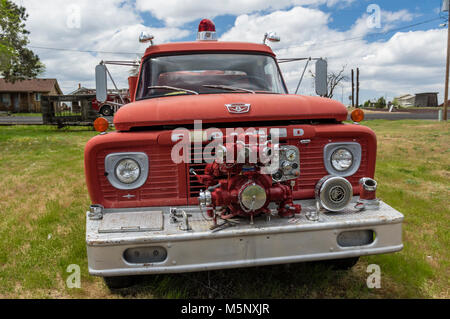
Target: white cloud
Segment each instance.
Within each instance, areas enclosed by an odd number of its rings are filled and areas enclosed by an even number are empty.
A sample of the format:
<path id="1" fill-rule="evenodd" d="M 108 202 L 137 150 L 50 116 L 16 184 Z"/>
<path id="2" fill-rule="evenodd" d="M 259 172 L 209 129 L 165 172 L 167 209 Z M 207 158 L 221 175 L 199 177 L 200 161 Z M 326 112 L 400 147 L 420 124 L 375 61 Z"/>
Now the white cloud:
<path id="1" fill-rule="evenodd" d="M 143 25 L 143 19 L 134 7 L 134 0 L 98 0 L 94 1 L 82 0 L 71 2 L 59 0 L 16 0 L 15 2 L 25 7 L 29 16 L 26 23 L 26 27 L 30 32 L 30 46 L 99 51 L 141 53 L 145 51 L 146 45 L 138 43 L 138 38 L 141 31 L 147 31 L 155 35 L 158 43 L 165 42 L 187 36 L 189 31 L 174 27 L 168 28 L 152 28 Z M 56 77 L 64 92 L 67 93 L 76 89 L 79 83 L 87 87 L 94 87 L 94 67 L 102 60 L 134 60 L 138 54 L 121 55 L 113 54 L 97 54 L 37 49 L 33 49 L 40 57 L 46 66 L 46 72 L 45 77 Z M 128 68 L 124 67 L 111 67 L 112 72 L 119 86 L 127 87 Z"/>
<path id="2" fill-rule="evenodd" d="M 371 20 L 371 15 L 365 13 L 359 18 L 356 21 L 348 32 L 347 31 L 349 37 L 356 36 L 361 36 L 373 33 L 386 32 L 393 29 L 398 26 L 402 23 L 411 21 L 419 15 L 413 14 L 406 10 L 402 10 L 395 12 L 386 11 L 382 10 L 380 13 L 380 23 L 379 27 L 374 27 L 373 23 Z"/>
<path id="3" fill-rule="evenodd" d="M 422 91 L 439 91 L 442 100 L 445 64 L 446 30 L 431 29 L 427 31 L 405 32 L 395 34 L 388 41 L 368 42 L 361 38 L 370 33 L 391 30 L 412 21 L 417 16 L 406 10 L 394 12 L 382 11 L 382 29 L 370 29 L 367 25 L 368 14 L 364 11 L 349 30 L 339 31 L 329 27 L 334 15 L 320 11 L 320 5 L 334 6 L 347 5 L 355 0 L 281 0 L 277 2 L 258 0 L 239 1 L 235 0 L 209 1 L 200 3 L 196 1 L 155 0 L 149 1 L 135 0 L 100 0 L 94 1 L 82 0 L 72 3 L 79 6 L 81 15 L 80 28 L 68 28 L 70 2 L 59 0 L 14 0 L 26 8 L 29 15 L 26 28 L 30 30 L 31 45 L 71 49 L 143 53 L 147 45 L 137 43 L 139 32 L 145 30 L 155 34 L 156 42 L 161 43 L 183 38 L 196 31 L 183 29 L 183 23 L 206 17 L 228 14 L 237 15 L 234 25 L 222 35 L 221 40 L 261 42 L 266 31 L 276 31 L 283 41 L 271 45 L 279 57 L 327 57 L 330 70 L 338 70 L 345 64 L 349 75 L 351 68 L 359 67 L 361 71 L 361 92 L 362 100 L 388 94 L 389 98 L 402 93 L 416 93 Z M 94 67 L 101 60 L 135 59 L 136 55 L 99 54 L 33 49 L 47 66 L 46 77 L 56 77 L 66 94 L 75 89 L 79 83 L 87 87 L 94 87 Z M 284 76 L 291 90 L 295 89 L 303 68 L 302 62 L 282 65 Z M 170 26 L 155 28 L 145 27 L 141 11 L 148 11 L 155 17 L 165 21 Z M 110 67 L 120 87 L 127 87 L 128 68 Z M 307 75 L 300 91 L 305 94 L 313 94 L 311 77 Z M 350 90 L 347 82 L 343 96 L 348 96 Z M 341 98 L 340 88 L 337 97 Z M 354 40 L 342 42 L 347 39 Z"/>
<path id="4" fill-rule="evenodd" d="M 388 41 L 367 42 L 363 38 L 366 34 L 392 29 L 413 19 L 414 15 L 405 10 L 394 12 L 382 11 L 382 28 L 373 30 L 367 27 L 367 17 L 365 13 L 357 20 L 350 30 L 340 32 L 330 28 L 329 23 L 332 17 L 316 8 L 295 7 L 289 10 L 279 10 L 265 15 L 257 14 L 238 16 L 233 27 L 221 37 L 221 40 L 239 40 L 255 42 L 261 42 L 265 31 L 275 31 L 281 36 L 281 43 L 269 44 L 279 57 L 323 57 L 328 59 L 330 70 L 338 71 L 343 65 L 347 66 L 347 74 L 350 75 L 350 69 L 359 67 L 361 71 L 361 97 L 367 99 L 387 94 L 389 99 L 401 93 L 417 93 L 421 91 L 441 92 L 440 101 L 442 98 L 445 63 L 445 44 L 446 34 L 445 30 L 434 30 L 399 33 L 394 34 Z M 292 93 L 295 89 L 304 67 L 304 62 L 295 62 L 282 65 L 284 76 Z M 307 75 L 300 90 L 303 94 L 313 94 L 312 78 Z M 347 82 L 344 92 L 344 103 L 348 102 L 347 97 L 352 89 Z M 335 98 L 341 99 L 341 89 Z"/>
<path id="5" fill-rule="evenodd" d="M 228 41 L 237 40 L 247 42 L 261 42 L 266 31 L 276 31 L 282 38 L 282 42 L 274 46 L 274 48 L 284 48 L 289 45 L 293 45 L 309 41 L 313 43 L 320 41 L 321 35 L 323 35 L 323 31 L 330 31 L 327 26 L 330 16 L 316 9 L 300 7 L 295 7 L 287 11 L 276 11 L 266 15 L 255 14 L 251 15 L 241 15 L 236 18 L 235 24 L 230 30 L 223 34 L 220 40 Z"/>
<path id="6" fill-rule="evenodd" d="M 179 26 L 189 22 L 205 18 L 213 18 L 220 15 L 237 15 L 251 13 L 258 11 L 270 11 L 288 8 L 292 6 L 312 6 L 316 7 L 320 5 L 334 6 L 338 4 L 348 5 L 356 0 L 279 0 L 275 1 L 259 0 L 211 0 L 207 1 L 189 0 L 185 0 L 181 2 L 178 0 L 136 0 L 137 9 L 141 11 L 147 11 L 157 18 L 166 22 L 167 25 L 175 26 Z"/>

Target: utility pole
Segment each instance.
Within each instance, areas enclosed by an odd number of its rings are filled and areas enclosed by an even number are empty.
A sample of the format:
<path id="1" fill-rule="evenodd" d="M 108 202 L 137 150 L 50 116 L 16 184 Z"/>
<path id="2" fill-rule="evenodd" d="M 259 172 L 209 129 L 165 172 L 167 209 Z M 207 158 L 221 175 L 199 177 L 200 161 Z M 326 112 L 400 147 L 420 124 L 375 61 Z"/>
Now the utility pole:
<path id="1" fill-rule="evenodd" d="M 446 71 L 445 86 L 444 107 L 443 114 L 443 121 L 447 121 L 448 98 L 449 92 L 449 78 L 450 58 L 450 9 L 447 5 L 447 10 L 449 17 L 449 21 L 447 22 L 448 28 L 447 50 L 447 52 Z"/>
<path id="2" fill-rule="evenodd" d="M 354 107 L 355 106 L 354 101 L 354 92 L 355 88 L 354 83 L 354 71 L 352 68 L 351 72 L 352 86 L 352 107 Z"/>
<path id="3" fill-rule="evenodd" d="M 357 80 L 355 81 L 357 81 L 356 96 L 356 107 L 359 108 L 359 89 L 360 85 L 359 78 L 360 72 L 358 67 L 357 69 L 357 77 L 356 75 Z"/>

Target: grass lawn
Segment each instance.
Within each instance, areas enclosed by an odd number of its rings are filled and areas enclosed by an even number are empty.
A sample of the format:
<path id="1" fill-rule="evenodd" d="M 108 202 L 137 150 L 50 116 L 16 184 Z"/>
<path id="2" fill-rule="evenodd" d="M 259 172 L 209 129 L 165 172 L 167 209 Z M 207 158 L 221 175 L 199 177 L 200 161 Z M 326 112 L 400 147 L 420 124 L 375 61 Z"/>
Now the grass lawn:
<path id="1" fill-rule="evenodd" d="M 88 275 L 85 242 L 85 212 L 90 203 L 85 186 L 83 167 L 83 151 L 86 141 L 97 133 L 79 128 L 60 130 L 46 126 L 30 126 L 0 127 L 0 298 L 126 298 L 130 297 L 147 298 L 197 298 L 262 298 L 449 298 L 450 278 L 449 256 L 450 238 L 450 124 L 431 121 L 378 121 L 365 122 L 378 134 L 379 144 L 376 178 L 379 183 L 378 196 L 405 215 L 403 235 L 405 247 L 400 253 L 363 257 L 351 271 L 333 271 L 322 264 L 310 263 L 172 275 L 146 276 L 139 285 L 111 294 L 101 279 Z M 366 285 L 366 269 L 368 264 L 379 264 L 382 274 L 381 289 L 368 289 Z M 81 289 L 66 289 L 67 267 L 74 263 L 81 267 Z"/>

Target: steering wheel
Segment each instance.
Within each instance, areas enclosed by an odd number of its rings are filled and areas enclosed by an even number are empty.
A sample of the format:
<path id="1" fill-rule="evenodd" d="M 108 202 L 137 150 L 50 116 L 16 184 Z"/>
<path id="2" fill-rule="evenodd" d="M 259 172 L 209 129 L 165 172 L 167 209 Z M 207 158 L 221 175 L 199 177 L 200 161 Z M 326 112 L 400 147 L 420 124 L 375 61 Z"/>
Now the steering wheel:
<path id="1" fill-rule="evenodd" d="M 257 76 L 246 76 L 245 78 L 239 79 L 236 80 L 235 83 L 243 83 L 245 80 L 246 84 L 251 84 L 264 90 L 268 90 L 268 86 L 266 81 L 264 78 Z M 251 83 L 247 83 L 246 79 L 247 81 Z M 250 87 L 249 89 L 251 90 L 252 88 Z"/>

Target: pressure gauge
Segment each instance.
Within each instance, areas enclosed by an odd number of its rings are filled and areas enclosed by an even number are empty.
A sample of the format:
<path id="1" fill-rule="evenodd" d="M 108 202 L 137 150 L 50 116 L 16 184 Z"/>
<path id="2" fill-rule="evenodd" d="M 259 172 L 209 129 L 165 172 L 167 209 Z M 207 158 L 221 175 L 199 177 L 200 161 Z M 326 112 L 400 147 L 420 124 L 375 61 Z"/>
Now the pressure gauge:
<path id="1" fill-rule="evenodd" d="M 286 157 L 289 161 L 293 161 L 296 160 L 297 156 L 296 151 L 291 149 L 286 152 Z"/>

